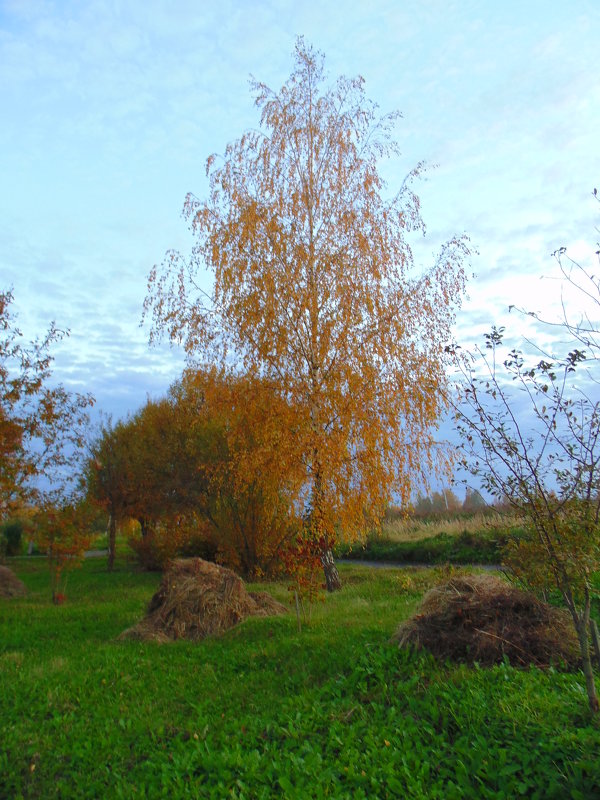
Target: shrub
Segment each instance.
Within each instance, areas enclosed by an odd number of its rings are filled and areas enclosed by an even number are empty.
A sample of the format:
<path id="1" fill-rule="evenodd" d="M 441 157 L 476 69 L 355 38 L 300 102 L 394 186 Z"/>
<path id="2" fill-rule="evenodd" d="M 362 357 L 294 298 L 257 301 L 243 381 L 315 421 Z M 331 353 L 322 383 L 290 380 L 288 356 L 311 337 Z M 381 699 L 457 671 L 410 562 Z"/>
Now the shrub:
<path id="1" fill-rule="evenodd" d="M 46 554 L 50 571 L 52 598 L 54 605 L 62 604 L 66 600 L 65 591 L 66 575 L 68 571 L 80 566 L 93 537 L 89 530 L 91 518 L 91 508 L 84 503 L 56 503 L 49 500 L 40 509 L 36 517 L 36 540 L 38 545 Z"/>
<path id="2" fill-rule="evenodd" d="M 135 554 L 142 568 L 151 571 L 162 571 L 171 560 L 181 555 L 190 556 L 194 555 L 214 562 L 217 548 L 211 536 L 208 524 L 193 515 L 175 515 L 164 519 L 145 532 L 140 538 L 136 534 L 128 539 L 128 544 Z"/>
<path id="3" fill-rule="evenodd" d="M 12 520 L 5 523 L 2 527 L 2 544 L 1 549 L 6 556 L 15 556 L 21 554 L 21 548 L 24 528 L 23 523 L 19 520 Z"/>
<path id="4" fill-rule="evenodd" d="M 197 557 L 206 561 L 215 562 L 217 559 L 218 545 L 214 539 L 214 537 L 202 530 L 198 530 L 197 532 L 192 534 L 188 540 L 184 542 L 177 552 L 179 556 L 187 558 Z"/>

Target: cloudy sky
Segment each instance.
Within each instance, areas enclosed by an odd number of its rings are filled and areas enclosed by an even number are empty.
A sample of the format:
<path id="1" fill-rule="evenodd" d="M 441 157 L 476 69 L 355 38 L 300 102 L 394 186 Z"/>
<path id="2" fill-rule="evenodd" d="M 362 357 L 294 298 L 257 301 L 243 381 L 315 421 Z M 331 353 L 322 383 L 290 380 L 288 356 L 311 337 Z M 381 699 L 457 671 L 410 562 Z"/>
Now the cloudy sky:
<path id="1" fill-rule="evenodd" d="M 55 376 L 69 387 L 93 392 L 99 409 L 118 417 L 137 409 L 148 396 L 157 397 L 180 373 L 184 361 L 180 352 L 147 347 L 149 330 L 139 327 L 148 273 L 170 247 L 188 252 L 191 236 L 180 214 L 186 193 L 206 194 L 205 158 L 259 123 L 247 82 L 250 74 L 278 89 L 290 73 L 296 34 L 324 52 L 330 75 L 363 75 L 368 96 L 384 111 L 399 109 L 404 116 L 396 131 L 403 158 L 386 168 L 391 189 L 421 159 L 436 165 L 419 188 L 429 235 L 417 251 L 425 267 L 443 240 L 466 231 L 480 254 L 473 259 L 469 293 L 457 325 L 458 340 L 469 341 L 493 322 L 515 324 L 505 313 L 512 302 L 554 314 L 559 293 L 550 252 L 565 244 L 574 256 L 591 262 L 600 216 L 590 192 L 600 184 L 600 83 L 597 64 L 600 21 L 599 0 L 379 0 L 340 2 L 321 0 L 0 0 L 0 288 L 13 288 L 20 325 L 29 338 L 42 333 L 52 319 L 72 333 L 56 352 Z"/>

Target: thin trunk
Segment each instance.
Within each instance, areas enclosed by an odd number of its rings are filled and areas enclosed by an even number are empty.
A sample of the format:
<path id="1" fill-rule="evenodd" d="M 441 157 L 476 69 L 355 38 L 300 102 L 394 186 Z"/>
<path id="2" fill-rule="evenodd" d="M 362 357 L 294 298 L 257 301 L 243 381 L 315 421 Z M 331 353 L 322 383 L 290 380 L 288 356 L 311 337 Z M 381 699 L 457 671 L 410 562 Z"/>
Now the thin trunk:
<path id="1" fill-rule="evenodd" d="M 301 626 L 300 609 L 298 593 L 297 591 L 294 592 L 295 598 L 295 602 L 297 622 L 297 628 L 298 632 L 301 632 Z"/>
<path id="2" fill-rule="evenodd" d="M 328 548 L 321 551 L 321 561 L 323 568 L 327 591 L 331 592 L 339 590 L 342 588 L 341 580 L 336 566 L 334 561 L 333 554 L 330 548 Z"/>
<path id="3" fill-rule="evenodd" d="M 320 558 L 323 568 L 326 587 L 328 592 L 338 591 L 343 587 L 332 553 L 330 540 L 323 521 L 323 487 L 321 465 L 318 449 L 315 447 L 313 454 L 314 474 L 315 474 L 312 492 L 311 526 L 312 534 L 320 550 Z"/>
<path id="4" fill-rule="evenodd" d="M 599 703 L 596 691 L 593 668 L 590 653 L 588 633 L 587 626 L 582 619 L 577 627 L 577 632 L 579 639 L 582 658 L 582 666 L 585 678 L 590 711 L 593 713 L 598 713 L 600 709 Z"/>
<path id="5" fill-rule="evenodd" d="M 586 586 L 585 593 L 584 606 L 582 612 L 577 608 L 569 588 L 561 590 L 572 617 L 579 641 L 582 660 L 582 667 L 585 679 L 590 711 L 595 714 L 600 711 L 600 707 L 596 690 L 590 648 L 588 627 L 590 622 L 591 599 L 589 590 Z"/>
<path id="6" fill-rule="evenodd" d="M 590 623 L 590 629 L 592 636 L 592 640 L 594 648 L 595 655 L 598 668 L 600 668 L 600 636 L 597 624 L 595 620 L 591 618 Z"/>
<path id="7" fill-rule="evenodd" d="M 115 516 L 112 512 L 109 517 L 108 546 L 108 563 L 107 567 L 109 572 L 113 571 L 114 566 L 116 546 L 116 523 Z"/>

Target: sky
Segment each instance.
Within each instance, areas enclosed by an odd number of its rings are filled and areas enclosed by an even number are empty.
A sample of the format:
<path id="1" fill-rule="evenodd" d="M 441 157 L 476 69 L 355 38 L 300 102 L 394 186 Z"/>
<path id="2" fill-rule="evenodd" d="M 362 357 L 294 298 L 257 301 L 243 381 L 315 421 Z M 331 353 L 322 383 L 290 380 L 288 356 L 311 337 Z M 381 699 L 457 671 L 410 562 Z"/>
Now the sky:
<path id="1" fill-rule="evenodd" d="M 0 288 L 13 290 L 20 327 L 28 339 L 43 334 L 51 320 L 71 332 L 55 351 L 54 376 L 69 389 L 94 393 L 99 411 L 119 418 L 138 409 L 148 397 L 160 397 L 184 367 L 183 353 L 167 346 L 148 347 L 149 326 L 140 326 L 149 270 L 172 248 L 188 253 L 194 241 L 180 212 L 187 192 L 206 196 L 205 160 L 259 122 L 248 82 L 251 75 L 278 90 L 290 73 L 296 35 L 325 53 L 329 75 L 364 76 L 366 94 L 385 112 L 399 109 L 403 116 L 396 133 L 402 155 L 398 162 L 381 167 L 391 191 L 420 160 L 436 166 L 417 187 L 429 235 L 416 245 L 417 260 L 426 268 L 443 241 L 466 232 L 477 251 L 469 267 L 468 296 L 457 319 L 456 339 L 469 345 L 494 323 L 517 329 L 524 321 L 506 312 L 513 303 L 552 317 L 559 313 L 560 290 L 551 253 L 562 245 L 584 263 L 592 263 L 600 222 L 600 209 L 591 192 L 600 182 L 600 84 L 597 61 L 600 21 L 599 0 L 460 0 L 356 0 L 342 3 L 323 0 L 0 0 Z M 552 349 L 552 332 L 537 331 L 543 346 Z"/>

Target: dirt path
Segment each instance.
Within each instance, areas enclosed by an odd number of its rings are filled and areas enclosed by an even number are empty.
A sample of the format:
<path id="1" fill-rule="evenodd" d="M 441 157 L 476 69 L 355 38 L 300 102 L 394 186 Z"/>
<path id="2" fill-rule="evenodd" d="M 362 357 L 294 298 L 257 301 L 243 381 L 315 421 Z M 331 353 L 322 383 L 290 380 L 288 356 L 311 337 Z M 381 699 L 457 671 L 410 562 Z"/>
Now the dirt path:
<path id="1" fill-rule="evenodd" d="M 407 562 L 379 561 L 374 561 L 355 559 L 337 559 L 336 564 L 352 564 L 365 566 L 375 568 L 388 568 L 407 569 L 411 568 L 418 569 L 425 569 L 445 566 L 445 564 L 435 564 Z M 473 568 L 482 569 L 488 571 L 503 571 L 503 567 L 498 564 L 487 564 L 468 563 L 464 564 L 450 564 L 450 566 L 460 569 L 465 568 Z"/>

